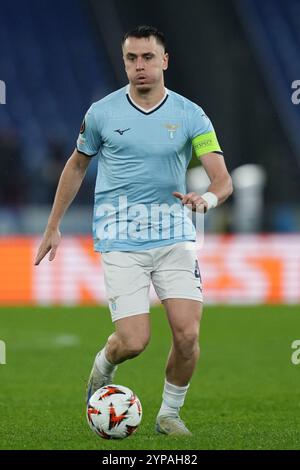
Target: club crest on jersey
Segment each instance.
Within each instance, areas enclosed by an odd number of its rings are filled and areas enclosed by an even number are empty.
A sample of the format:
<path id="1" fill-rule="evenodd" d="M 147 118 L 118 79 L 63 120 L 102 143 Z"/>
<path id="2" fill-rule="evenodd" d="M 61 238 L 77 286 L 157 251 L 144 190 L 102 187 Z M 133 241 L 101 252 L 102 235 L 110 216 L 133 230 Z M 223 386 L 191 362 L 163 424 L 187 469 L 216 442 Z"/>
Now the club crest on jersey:
<path id="1" fill-rule="evenodd" d="M 116 311 L 116 298 L 113 298 L 109 299 L 109 301 L 111 305 L 112 310 L 115 311 Z"/>
<path id="2" fill-rule="evenodd" d="M 179 125 L 177 124 L 165 124 L 164 127 L 168 130 L 169 134 L 169 138 L 172 139 L 174 139 L 177 128 L 178 130 Z"/>

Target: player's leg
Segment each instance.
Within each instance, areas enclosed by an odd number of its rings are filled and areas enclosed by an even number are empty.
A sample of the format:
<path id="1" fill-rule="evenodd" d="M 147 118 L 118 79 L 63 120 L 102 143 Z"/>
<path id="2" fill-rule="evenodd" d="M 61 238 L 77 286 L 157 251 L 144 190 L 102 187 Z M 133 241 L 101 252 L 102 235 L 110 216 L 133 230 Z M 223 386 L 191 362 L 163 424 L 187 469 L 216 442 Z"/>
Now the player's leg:
<path id="1" fill-rule="evenodd" d="M 189 382 L 195 368 L 199 355 L 199 328 L 202 310 L 202 291 L 201 280 L 196 253 L 193 247 L 194 245 L 179 243 L 162 253 L 160 262 L 152 280 L 157 292 L 165 307 L 172 332 L 173 340 L 167 363 L 162 405 L 157 418 L 157 431 L 169 434 L 190 434 L 179 417 L 179 412 L 183 404 L 189 386 Z"/>
<path id="2" fill-rule="evenodd" d="M 170 383 L 180 387 L 184 387 L 188 385 L 193 373 L 200 354 L 199 341 L 199 330 L 202 311 L 202 303 L 196 300 L 184 299 L 167 299 L 163 301 L 167 314 L 168 319 L 172 332 L 173 340 L 167 363 L 166 372 L 166 380 Z"/>
<path id="3" fill-rule="evenodd" d="M 150 339 L 150 323 L 149 314 L 141 314 L 139 315 L 130 316 L 116 321 L 115 324 L 116 331 L 109 337 L 105 347 L 105 353 L 108 361 L 113 364 L 118 364 L 126 360 L 138 356 L 146 347 Z"/>
<path id="4" fill-rule="evenodd" d="M 112 252 L 102 255 L 105 282 L 112 319 L 115 325 L 115 331 L 108 339 L 102 350 L 97 354 L 93 365 L 88 384 L 87 399 L 99 388 L 112 382 L 118 364 L 128 359 L 135 357 L 143 351 L 150 339 L 149 300 L 150 272 L 147 268 L 147 258 L 141 254 Z"/>
<path id="5" fill-rule="evenodd" d="M 178 435 L 189 435 L 190 433 L 179 416 L 180 410 L 184 403 L 189 386 L 189 382 L 193 374 L 200 353 L 199 344 L 199 328 L 202 309 L 202 305 L 199 301 L 187 299 L 166 299 L 163 303 L 165 307 L 172 332 L 173 339 L 171 348 L 167 362 L 162 404 L 158 414 L 156 430 L 163 433 Z"/>
<path id="6" fill-rule="evenodd" d="M 148 343 L 150 338 L 150 325 L 149 314 L 140 314 L 120 319 L 115 322 L 115 332 L 109 337 L 105 346 L 96 356 L 90 376 L 88 385 L 87 396 L 87 401 L 96 390 L 107 384 L 112 384 L 117 365 L 126 360 L 131 359 L 137 356 L 144 350 Z"/>
<path id="7" fill-rule="evenodd" d="M 94 392 L 105 385 L 113 383 L 113 379 L 117 368 L 117 364 L 138 356 L 144 350 L 148 343 L 150 338 L 150 325 L 149 314 L 140 314 L 126 317 L 115 321 L 115 332 L 109 337 L 105 346 L 96 356 L 89 379 L 87 391 L 87 401 Z"/>

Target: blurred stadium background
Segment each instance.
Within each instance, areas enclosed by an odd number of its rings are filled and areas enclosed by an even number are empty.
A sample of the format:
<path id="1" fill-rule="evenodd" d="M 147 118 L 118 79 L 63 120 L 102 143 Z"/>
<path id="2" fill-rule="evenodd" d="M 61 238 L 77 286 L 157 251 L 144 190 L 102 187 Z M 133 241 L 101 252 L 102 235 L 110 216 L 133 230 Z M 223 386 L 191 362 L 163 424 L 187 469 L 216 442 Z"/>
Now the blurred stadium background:
<path id="1" fill-rule="evenodd" d="M 273 311 L 283 319 L 274 324 L 268 313 L 262 326 L 267 335 L 260 337 L 261 353 L 266 338 L 268 351 L 277 354 L 285 347 L 286 360 L 289 364 L 290 342 L 300 336 L 300 188 L 300 103 L 298 106 L 295 81 L 300 79 L 300 0 L 294 0 L 184 0 L 140 2 L 135 0 L 11 0 L 0 0 L 0 80 L 6 84 L 6 95 L 0 105 L 0 306 L 0 339 L 14 343 L 12 331 L 17 332 L 16 356 L 22 345 L 19 317 L 23 309 L 11 309 L 7 306 L 83 306 L 105 304 L 101 259 L 93 252 L 91 233 L 93 195 L 96 172 L 96 158 L 92 163 L 80 192 L 62 223 L 63 241 L 55 261 L 50 263 L 45 259 L 37 269 L 32 266 L 38 244 L 48 218 L 59 176 L 66 161 L 73 150 L 84 114 L 92 102 L 126 84 L 119 42 L 124 32 L 138 24 L 153 24 L 166 33 L 171 65 L 166 74 L 166 86 L 201 105 L 214 123 L 236 191 L 230 201 L 206 215 L 204 248 L 199 252 L 207 304 L 274 304 L 283 304 L 282 310 Z M 27 332 L 35 352 L 57 347 L 40 333 L 52 325 L 50 310 L 42 319 L 25 309 L 29 316 L 28 332 L 24 318 L 21 323 Z M 202 191 L 208 185 L 199 162 L 192 160 L 188 177 L 189 189 Z M 84 383 L 98 336 L 94 332 L 94 344 L 89 344 L 86 330 L 86 356 L 82 359 L 79 347 L 77 358 Z M 286 385 L 281 398 L 288 400 L 289 383 L 294 385 L 294 399 L 299 385 L 291 370 L 285 376 L 283 363 L 280 378 Z M 83 323 L 76 329 L 65 312 L 62 317 L 67 333 L 74 328 L 79 336 Z M 285 330 L 286 335 L 280 349 L 270 340 Z M 249 347 L 254 355 L 256 333 L 254 324 Z M 207 447 L 222 447 L 217 434 Z M 11 446 L 3 428 L 2 441 L 3 449 Z M 280 316 L 289 310 L 285 304 L 294 304 L 292 317 Z M 274 391 L 278 383 L 279 371 L 275 367 L 273 378 Z M 229 447 L 238 446 L 237 441 L 230 441 L 231 430 L 229 426 L 227 433 Z M 77 347 L 69 337 L 60 340 L 61 344 Z M 251 311 L 247 310 L 247 329 L 251 333 Z M 235 324 L 241 309 L 227 317 Z M 298 446 L 287 438 L 283 447 Z M 236 333 L 247 334 L 240 322 Z M 280 428 L 274 446 L 280 447 Z M 254 318 L 259 322 L 258 310 L 253 309 Z M 36 344 L 35 326 L 41 341 Z M 217 359 L 217 349 L 209 354 Z M 18 445 L 28 448 L 28 440 Z M 104 329 L 98 333 L 104 341 Z M 270 415 L 274 410 L 268 401 Z M 218 325 L 214 318 L 211 329 Z M 9 374 L 5 367 L 0 374 Z M 261 446 L 269 446 L 267 439 Z M 226 329 L 226 318 L 221 321 Z"/>
<path id="2" fill-rule="evenodd" d="M 164 31 L 168 40 L 171 61 L 166 76 L 166 85 L 201 105 L 213 121 L 223 149 L 228 167 L 234 179 L 235 193 L 229 201 L 206 218 L 206 246 L 200 255 L 206 290 L 206 302 L 231 302 L 254 303 L 279 302 L 298 303 L 300 299 L 300 243 L 298 235 L 300 228 L 300 159 L 299 106 L 292 103 L 292 83 L 300 77 L 299 47 L 300 4 L 298 0 L 268 0 L 261 2 L 254 0 L 220 1 L 152 1 L 150 8 L 138 1 L 48 0 L 1 1 L 0 30 L 0 79 L 6 83 L 6 104 L 0 105 L 0 148 L 1 158 L 0 197 L 1 269 L 0 304 L 18 304 L 98 302 L 104 299 L 98 258 L 93 255 L 90 241 L 93 194 L 97 159 L 92 164 L 80 193 L 65 218 L 62 229 L 65 239 L 59 257 L 51 266 L 45 263 L 37 270 L 31 265 L 37 241 L 46 224 L 59 176 L 66 160 L 73 150 L 83 116 L 91 103 L 126 83 L 120 48 L 120 39 L 124 31 L 136 24 L 155 24 Z M 191 189 L 203 189 L 206 183 L 198 162 L 192 160 L 188 182 Z M 98 276 L 100 283 L 90 282 Z"/>

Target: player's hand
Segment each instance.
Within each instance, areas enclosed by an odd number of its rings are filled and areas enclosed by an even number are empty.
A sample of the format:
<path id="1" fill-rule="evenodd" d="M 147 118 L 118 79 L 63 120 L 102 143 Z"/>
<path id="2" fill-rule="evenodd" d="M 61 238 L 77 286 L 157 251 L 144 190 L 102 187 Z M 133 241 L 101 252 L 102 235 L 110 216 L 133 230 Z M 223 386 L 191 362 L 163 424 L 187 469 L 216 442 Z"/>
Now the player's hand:
<path id="1" fill-rule="evenodd" d="M 206 213 L 208 206 L 207 202 L 203 199 L 202 198 L 201 196 L 194 192 L 189 193 L 185 195 L 179 192 L 173 192 L 173 195 L 179 199 L 180 199 L 183 205 L 190 205 L 193 211 L 204 213 Z"/>
<path id="2" fill-rule="evenodd" d="M 46 229 L 41 243 L 39 247 L 37 255 L 35 261 L 34 265 L 38 265 L 41 261 L 47 254 L 50 250 L 49 261 L 51 261 L 55 259 L 56 253 L 58 247 L 61 240 L 61 234 L 59 230 L 58 229 L 54 230 Z"/>

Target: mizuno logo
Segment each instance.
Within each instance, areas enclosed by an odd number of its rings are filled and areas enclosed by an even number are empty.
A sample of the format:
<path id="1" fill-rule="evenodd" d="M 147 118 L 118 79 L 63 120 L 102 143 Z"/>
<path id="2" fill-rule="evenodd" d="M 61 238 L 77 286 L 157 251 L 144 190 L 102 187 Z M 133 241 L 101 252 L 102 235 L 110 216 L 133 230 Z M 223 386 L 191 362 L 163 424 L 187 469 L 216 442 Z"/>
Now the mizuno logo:
<path id="1" fill-rule="evenodd" d="M 123 133 L 130 130 L 130 128 L 128 128 L 123 130 L 119 129 L 114 130 L 114 132 L 116 132 L 120 134 L 121 135 L 125 134 Z"/>

